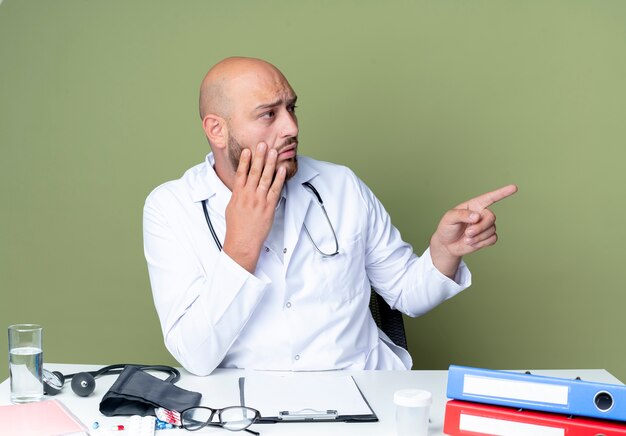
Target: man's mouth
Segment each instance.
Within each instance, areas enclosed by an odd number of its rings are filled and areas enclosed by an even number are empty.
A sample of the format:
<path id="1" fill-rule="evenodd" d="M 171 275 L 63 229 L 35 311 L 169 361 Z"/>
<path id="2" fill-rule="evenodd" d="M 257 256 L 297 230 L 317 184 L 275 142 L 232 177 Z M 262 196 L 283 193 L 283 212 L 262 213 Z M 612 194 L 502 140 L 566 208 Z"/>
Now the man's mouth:
<path id="1" fill-rule="evenodd" d="M 283 148 L 279 151 L 278 157 L 284 159 L 288 159 L 296 156 L 297 150 L 297 142 L 295 142 Z"/>

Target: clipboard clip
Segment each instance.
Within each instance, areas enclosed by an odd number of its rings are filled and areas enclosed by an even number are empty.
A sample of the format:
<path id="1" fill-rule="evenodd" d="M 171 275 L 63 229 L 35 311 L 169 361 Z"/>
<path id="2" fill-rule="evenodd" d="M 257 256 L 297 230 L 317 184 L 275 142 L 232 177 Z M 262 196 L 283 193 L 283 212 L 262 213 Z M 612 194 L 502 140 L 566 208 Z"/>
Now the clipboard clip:
<path id="1" fill-rule="evenodd" d="M 337 410 L 329 410 L 323 411 L 307 408 L 297 411 L 280 411 L 278 415 L 278 420 L 289 421 L 303 421 L 328 420 L 335 420 L 338 418 L 338 414 Z"/>

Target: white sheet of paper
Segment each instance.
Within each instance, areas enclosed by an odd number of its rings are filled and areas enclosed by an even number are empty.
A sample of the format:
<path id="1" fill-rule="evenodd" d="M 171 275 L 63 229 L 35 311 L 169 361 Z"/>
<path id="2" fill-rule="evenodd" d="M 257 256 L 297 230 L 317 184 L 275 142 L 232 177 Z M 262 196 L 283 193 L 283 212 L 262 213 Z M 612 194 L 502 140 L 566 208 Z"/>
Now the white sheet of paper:
<path id="1" fill-rule="evenodd" d="M 335 373 L 305 373 L 301 372 L 279 373 L 272 373 L 247 371 L 244 385 L 245 405 L 259 410 L 263 417 L 277 417 L 281 411 L 287 411 L 292 414 L 300 412 L 313 410 L 323 412 L 330 410 L 336 410 L 338 415 L 372 415 L 371 410 L 364 399 L 352 377 Z"/>

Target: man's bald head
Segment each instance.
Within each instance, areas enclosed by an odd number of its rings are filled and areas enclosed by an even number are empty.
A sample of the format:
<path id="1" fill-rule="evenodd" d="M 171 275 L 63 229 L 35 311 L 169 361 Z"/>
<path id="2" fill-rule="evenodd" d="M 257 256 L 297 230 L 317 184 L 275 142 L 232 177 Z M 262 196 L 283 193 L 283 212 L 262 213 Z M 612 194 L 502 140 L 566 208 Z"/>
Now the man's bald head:
<path id="1" fill-rule="evenodd" d="M 268 62 L 259 59 L 239 57 L 231 57 L 223 60 L 211 68 L 202 82 L 200 89 L 199 108 L 203 128 L 215 159 L 215 170 L 226 186 L 231 187 L 244 149 L 249 149 L 254 157 L 259 144 L 264 143 L 268 150 L 273 149 L 278 155 L 278 165 L 287 169 L 287 179 L 297 172 L 298 120 L 295 112 L 297 96 L 285 77 L 278 69 Z"/>
<path id="2" fill-rule="evenodd" d="M 257 79 L 264 75 L 273 76 L 286 81 L 283 75 L 275 66 L 261 59 L 242 57 L 229 57 L 214 65 L 207 73 L 200 86 L 199 109 L 201 120 L 211 113 L 227 119 L 232 111 L 235 97 L 233 93 L 235 87 L 243 85 L 246 79 Z"/>

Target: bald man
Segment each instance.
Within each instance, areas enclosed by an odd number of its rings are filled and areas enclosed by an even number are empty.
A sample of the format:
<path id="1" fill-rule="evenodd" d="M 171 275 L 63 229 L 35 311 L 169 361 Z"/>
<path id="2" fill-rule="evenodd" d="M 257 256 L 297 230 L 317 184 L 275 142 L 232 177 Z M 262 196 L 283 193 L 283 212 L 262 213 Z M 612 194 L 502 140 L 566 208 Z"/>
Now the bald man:
<path id="1" fill-rule="evenodd" d="M 249 58 L 227 58 L 211 68 L 201 83 L 199 105 L 202 126 L 212 151 L 200 165 L 190 168 L 180 179 L 160 185 L 148 196 L 144 209 L 144 246 L 155 303 L 167 348 L 183 367 L 197 375 L 209 375 L 217 366 L 273 370 L 410 369 L 413 363 L 407 351 L 395 345 L 376 325 L 368 309 L 372 287 L 393 307 L 413 317 L 423 314 L 468 287 L 472 279 L 461 257 L 496 243 L 495 215 L 488 207 L 518 190 L 512 184 L 462 203 L 444 214 L 425 252 L 418 257 L 393 226 L 385 209 L 367 186 L 348 168 L 298 155 L 297 95 L 281 72 L 267 61 Z"/>

